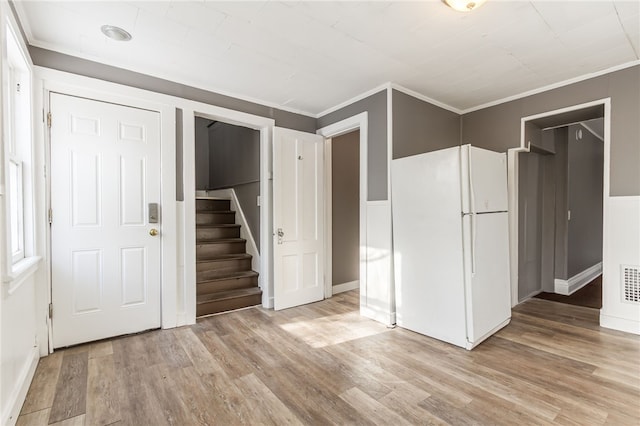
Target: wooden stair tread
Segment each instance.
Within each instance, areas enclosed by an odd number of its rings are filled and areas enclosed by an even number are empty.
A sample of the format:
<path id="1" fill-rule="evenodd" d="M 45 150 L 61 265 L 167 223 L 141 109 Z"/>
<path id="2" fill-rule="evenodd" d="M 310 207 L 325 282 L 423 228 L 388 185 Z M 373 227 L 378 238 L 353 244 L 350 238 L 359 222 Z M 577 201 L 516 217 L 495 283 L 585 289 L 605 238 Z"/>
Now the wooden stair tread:
<path id="1" fill-rule="evenodd" d="M 237 213 L 233 210 L 226 210 L 206 209 L 196 209 L 196 213 L 206 213 L 204 214 L 219 213 L 226 214 Z"/>
<path id="2" fill-rule="evenodd" d="M 253 287 L 251 288 L 245 288 L 218 292 L 206 294 L 201 295 L 197 296 L 197 304 L 203 304 L 208 303 L 212 301 L 219 301 L 231 299 L 240 297 L 256 295 L 261 294 L 262 290 L 258 287 Z"/>
<path id="3" fill-rule="evenodd" d="M 242 242 L 246 242 L 246 239 L 240 238 L 221 238 L 217 239 L 201 239 L 196 241 L 196 244 L 208 244 L 225 243 Z"/>
<path id="4" fill-rule="evenodd" d="M 244 253 L 233 253 L 231 254 L 221 254 L 214 257 L 209 258 L 205 259 L 197 259 L 195 263 L 203 263 L 220 261 L 233 260 L 238 260 L 251 259 L 252 257 L 251 255 Z"/>
<path id="5" fill-rule="evenodd" d="M 206 228 L 230 228 L 235 227 L 239 228 L 242 226 L 239 224 L 203 224 L 201 225 L 197 225 L 198 230 L 199 229 Z"/>
<path id="6" fill-rule="evenodd" d="M 237 279 L 255 277 L 259 276 L 259 274 L 251 269 L 246 271 L 231 271 L 223 275 L 221 275 L 215 278 L 209 279 L 202 281 L 198 281 L 197 284 L 203 284 L 207 283 L 227 280 L 232 279 Z"/>

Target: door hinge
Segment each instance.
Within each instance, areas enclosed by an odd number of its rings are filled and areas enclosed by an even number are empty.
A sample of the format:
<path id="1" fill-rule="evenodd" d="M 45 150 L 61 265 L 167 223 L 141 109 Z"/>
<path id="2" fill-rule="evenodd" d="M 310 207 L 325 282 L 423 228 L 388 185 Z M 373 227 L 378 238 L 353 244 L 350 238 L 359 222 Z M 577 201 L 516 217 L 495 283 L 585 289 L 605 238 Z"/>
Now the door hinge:
<path id="1" fill-rule="evenodd" d="M 50 129 L 52 125 L 52 116 L 51 112 L 48 112 L 47 115 L 47 125 Z"/>
<path id="2" fill-rule="evenodd" d="M 48 307 L 48 311 L 49 319 L 52 319 L 53 313 L 53 306 L 51 302 Z"/>
<path id="3" fill-rule="evenodd" d="M 49 224 L 52 224 L 52 211 L 51 207 L 48 211 L 48 218 Z"/>

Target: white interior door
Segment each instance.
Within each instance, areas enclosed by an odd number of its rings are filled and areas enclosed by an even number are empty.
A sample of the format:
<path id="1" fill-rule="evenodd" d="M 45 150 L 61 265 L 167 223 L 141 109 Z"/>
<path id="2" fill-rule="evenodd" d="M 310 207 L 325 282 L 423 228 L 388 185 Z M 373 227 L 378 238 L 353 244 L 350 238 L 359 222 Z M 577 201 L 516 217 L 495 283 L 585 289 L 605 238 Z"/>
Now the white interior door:
<path id="1" fill-rule="evenodd" d="M 52 266 L 53 340 L 55 348 L 160 327 L 161 254 L 159 233 L 151 236 L 153 229 L 160 230 L 159 223 L 150 223 L 148 203 L 160 203 L 160 113 L 87 99 L 52 93 L 50 99 L 52 117 L 51 136 L 51 193 L 52 223 L 51 228 Z"/>
<path id="2" fill-rule="evenodd" d="M 317 135 L 279 128 L 274 128 L 273 154 L 274 258 L 274 306 L 276 310 L 283 309 L 324 299 L 324 292 L 324 235 L 323 210 L 324 206 L 323 187 L 323 138 Z"/>

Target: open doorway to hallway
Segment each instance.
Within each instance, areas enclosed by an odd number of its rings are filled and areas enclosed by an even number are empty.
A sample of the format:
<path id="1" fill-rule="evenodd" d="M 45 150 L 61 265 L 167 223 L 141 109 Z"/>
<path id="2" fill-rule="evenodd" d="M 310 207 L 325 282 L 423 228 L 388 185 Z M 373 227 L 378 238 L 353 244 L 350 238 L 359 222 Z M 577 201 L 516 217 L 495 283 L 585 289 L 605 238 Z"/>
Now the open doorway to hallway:
<path id="1" fill-rule="evenodd" d="M 604 126 L 603 108 L 593 108 L 579 112 L 567 123 L 567 117 L 547 117 L 538 121 L 528 122 L 525 132 L 531 149 L 518 155 L 518 226 L 519 230 L 518 291 L 519 301 L 534 297 L 570 304 L 600 309 L 602 304 L 603 208 Z"/>
<path id="2" fill-rule="evenodd" d="M 330 139 L 330 157 L 326 159 L 330 164 L 330 182 L 327 199 L 329 208 L 327 213 L 328 231 L 328 241 L 330 241 L 330 262 L 332 294 L 339 293 L 359 288 L 360 266 L 360 172 L 359 168 L 360 158 L 360 130 L 350 132 Z"/>
<path id="3" fill-rule="evenodd" d="M 260 234 L 260 131 L 196 116 L 195 122 L 196 231 L 196 316 L 202 316 L 260 304 L 262 300 L 262 292 L 258 285 Z"/>

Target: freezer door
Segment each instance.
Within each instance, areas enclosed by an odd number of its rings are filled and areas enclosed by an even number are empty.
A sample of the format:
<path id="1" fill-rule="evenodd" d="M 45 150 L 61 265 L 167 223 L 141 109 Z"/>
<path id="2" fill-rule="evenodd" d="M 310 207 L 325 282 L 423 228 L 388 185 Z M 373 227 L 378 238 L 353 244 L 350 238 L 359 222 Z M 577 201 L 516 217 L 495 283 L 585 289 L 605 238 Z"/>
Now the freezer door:
<path id="1" fill-rule="evenodd" d="M 507 323 L 511 315 L 510 294 L 508 223 L 508 212 L 464 216 L 463 221 L 463 226 L 465 253 L 465 289 L 467 308 L 467 331 L 469 342 L 473 346 L 485 339 Z"/>
<path id="2" fill-rule="evenodd" d="M 463 145 L 461 150 L 462 176 L 463 212 L 485 212 L 508 211 L 507 175 L 507 160 L 506 153 L 499 153 L 467 145 Z"/>

